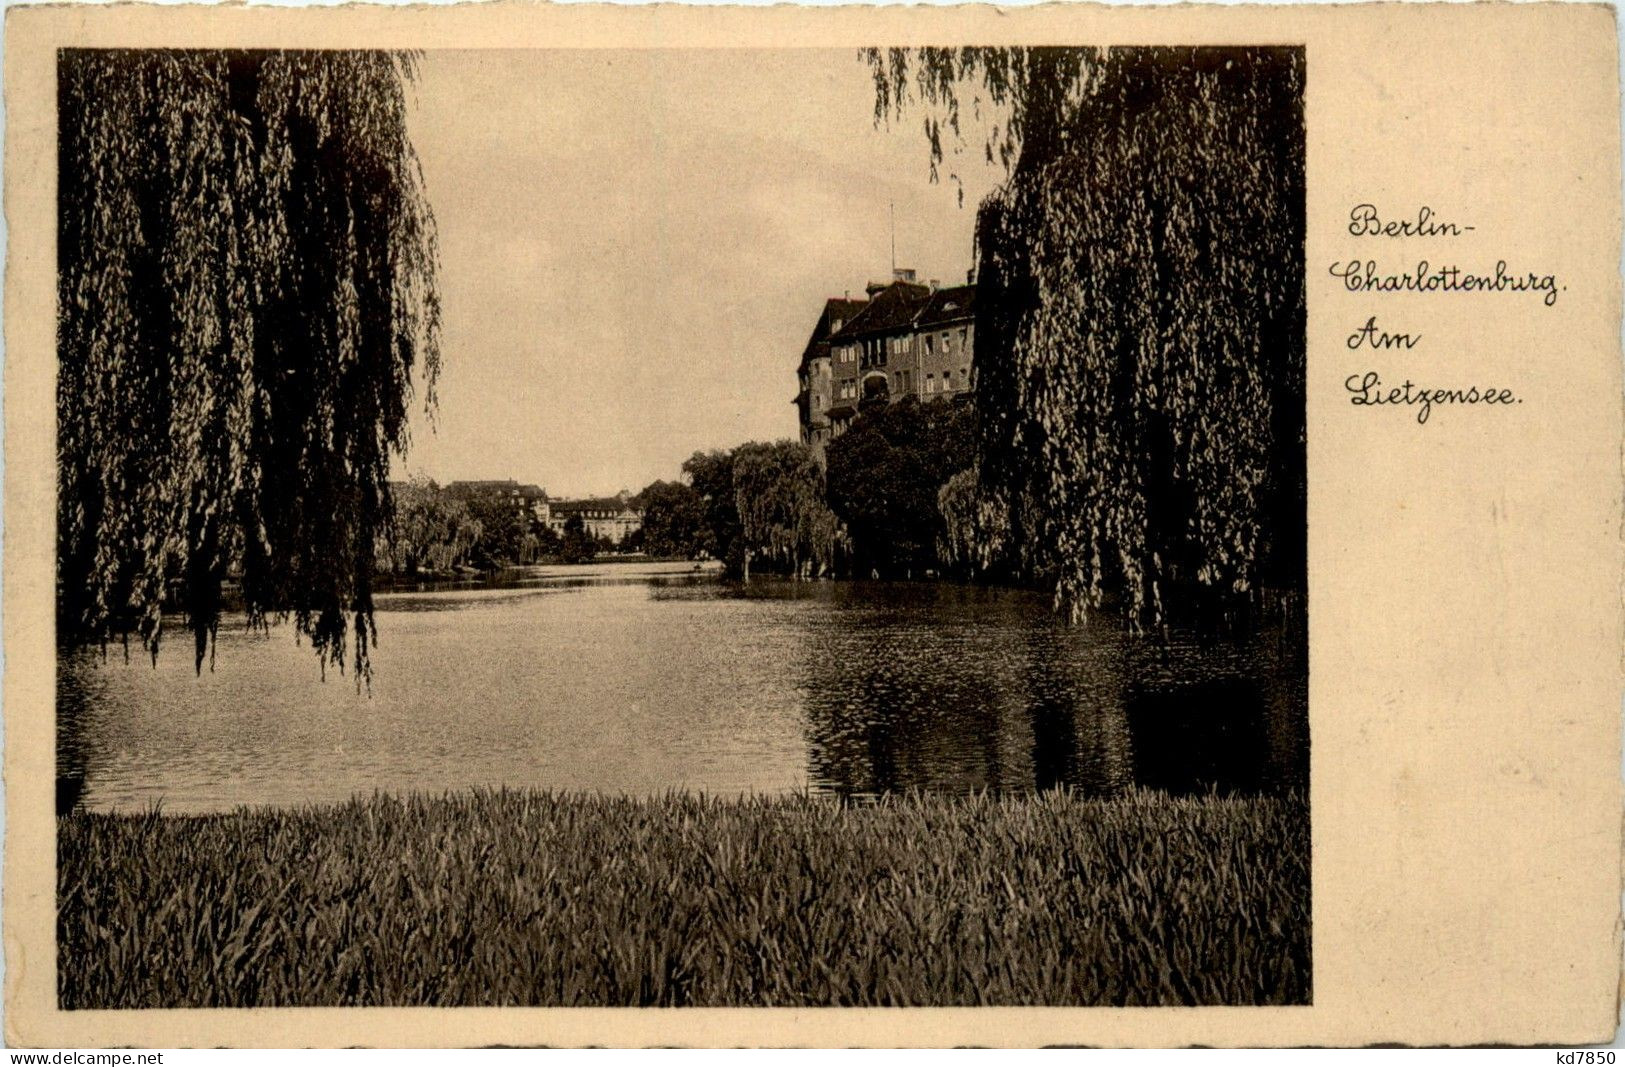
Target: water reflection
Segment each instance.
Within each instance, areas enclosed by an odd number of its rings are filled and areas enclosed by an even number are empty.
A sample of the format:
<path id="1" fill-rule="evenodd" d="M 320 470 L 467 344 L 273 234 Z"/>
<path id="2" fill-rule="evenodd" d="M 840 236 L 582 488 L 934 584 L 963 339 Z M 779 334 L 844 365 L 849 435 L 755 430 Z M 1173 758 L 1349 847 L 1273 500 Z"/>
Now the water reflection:
<path id="1" fill-rule="evenodd" d="M 63 658 L 58 671 L 58 804 L 131 809 L 157 801 L 174 811 L 342 800 L 356 792 L 460 789 L 499 785 L 646 794 L 678 788 L 725 794 L 818 790 L 856 797 L 907 789 L 1027 791 L 1064 785 L 1102 795 L 1139 783 L 1173 791 L 1281 789 L 1306 781 L 1308 742 L 1302 649 L 1288 655 L 1272 634 L 1242 642 L 1176 641 L 1167 648 L 1133 640 L 1103 621 L 1066 627 L 1037 595 L 948 585 L 755 581 L 744 587 L 689 573 L 610 572 L 568 573 L 509 587 L 391 594 L 380 598 L 374 684 L 369 695 L 344 678 L 321 683 L 311 654 L 282 629 L 267 636 L 223 629 L 217 669 L 196 676 L 183 649 L 149 662 L 88 652 Z"/>
<path id="2" fill-rule="evenodd" d="M 922 583 L 888 585 L 754 586 L 739 596 L 826 600 L 833 610 L 804 619 L 807 637 L 798 669 L 805 702 L 811 775 L 817 787 L 852 797 L 907 790 L 1020 792 L 1065 785 L 1094 794 L 1111 794 L 1138 783 L 1174 792 L 1279 790 L 1303 784 L 1307 773 L 1306 689 L 1301 670 L 1267 632 L 1248 641 L 1203 642 L 1190 635 L 1166 647 L 1133 639 L 1103 619 L 1081 628 L 1062 624 L 1031 594 Z"/>

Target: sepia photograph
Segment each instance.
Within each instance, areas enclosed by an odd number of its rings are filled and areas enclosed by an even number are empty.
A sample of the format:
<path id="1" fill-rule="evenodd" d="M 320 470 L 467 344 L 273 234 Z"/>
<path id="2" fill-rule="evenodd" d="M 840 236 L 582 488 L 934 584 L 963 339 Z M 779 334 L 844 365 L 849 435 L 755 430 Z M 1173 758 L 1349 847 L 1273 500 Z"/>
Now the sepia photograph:
<path id="1" fill-rule="evenodd" d="M 363 50 L 64 48 L 56 52 L 55 942 L 57 1008 L 1262 1006 L 1313 1004 L 1307 535 L 1304 48 L 1290 45 L 889 47 Z"/>

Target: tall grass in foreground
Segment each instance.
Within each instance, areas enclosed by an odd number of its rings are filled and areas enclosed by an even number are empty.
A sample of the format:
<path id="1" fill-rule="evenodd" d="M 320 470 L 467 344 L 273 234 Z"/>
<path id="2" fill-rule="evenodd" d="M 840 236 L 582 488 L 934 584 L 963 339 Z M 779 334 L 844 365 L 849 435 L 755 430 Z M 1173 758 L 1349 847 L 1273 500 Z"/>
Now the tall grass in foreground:
<path id="1" fill-rule="evenodd" d="M 1310 995 L 1309 830 L 1302 799 L 1174 797 L 1142 792 L 1107 800 L 1052 793 L 1029 797 L 909 797 L 857 809 L 810 797 L 721 800 L 679 794 L 651 800 L 501 791 L 431 797 L 357 799 L 339 806 L 198 816 L 73 814 L 59 819 L 59 994 L 63 1008 L 290 1005 L 1081 1005 L 1307 1003 Z"/>

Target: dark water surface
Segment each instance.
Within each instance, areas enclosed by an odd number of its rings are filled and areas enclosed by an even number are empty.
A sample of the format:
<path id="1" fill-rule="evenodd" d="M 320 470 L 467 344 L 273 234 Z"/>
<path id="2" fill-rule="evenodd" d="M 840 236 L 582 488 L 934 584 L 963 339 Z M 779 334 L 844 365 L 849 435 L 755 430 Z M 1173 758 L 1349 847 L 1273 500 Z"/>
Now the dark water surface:
<path id="1" fill-rule="evenodd" d="M 511 587 L 392 594 L 379 599 L 371 695 L 336 674 L 322 682 L 314 654 L 284 627 L 260 636 L 223 622 L 214 669 L 194 674 L 187 635 L 177 631 L 155 667 L 140 653 L 76 654 L 59 664 L 59 791 L 95 810 L 143 808 L 157 801 L 172 812 L 343 800 L 356 793 L 454 790 L 498 785 L 644 794 L 679 788 L 726 795 L 808 790 L 860 795 L 899 789 L 1028 791 L 1063 784 L 1106 794 L 1136 783 L 1172 790 L 1271 791 L 1303 785 L 1307 771 L 1306 683 L 1301 660 L 1276 634 L 1220 643 L 1176 640 L 1170 648 L 1128 638 L 1104 621 L 1073 628 L 1058 622 L 1038 594 L 928 583 L 722 582 L 713 576 L 579 567 Z"/>

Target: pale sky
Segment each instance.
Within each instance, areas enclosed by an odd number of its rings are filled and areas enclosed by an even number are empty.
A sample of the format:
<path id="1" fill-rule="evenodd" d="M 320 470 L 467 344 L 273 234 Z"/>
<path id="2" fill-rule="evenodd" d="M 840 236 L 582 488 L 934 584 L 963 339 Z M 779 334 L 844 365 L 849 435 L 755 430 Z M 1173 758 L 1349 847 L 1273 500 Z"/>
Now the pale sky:
<path id="1" fill-rule="evenodd" d="M 656 478 L 674 478 L 692 451 L 797 435 L 795 365 L 825 299 L 890 276 L 889 204 L 895 202 L 897 264 L 948 284 L 962 283 L 971 264 L 975 205 L 1004 175 L 982 163 L 979 140 L 944 165 L 941 184 L 929 183 L 928 150 L 917 108 L 891 129 L 874 127 L 870 70 L 853 49 L 761 51 L 720 50 L 428 52 L 422 59 L 411 128 L 439 226 L 444 332 L 436 427 L 415 418 L 412 450 L 397 475 L 423 473 L 438 480 L 511 477 L 561 496 L 636 491 Z M 958 167 L 966 183 L 963 209 L 947 172 Z"/>

